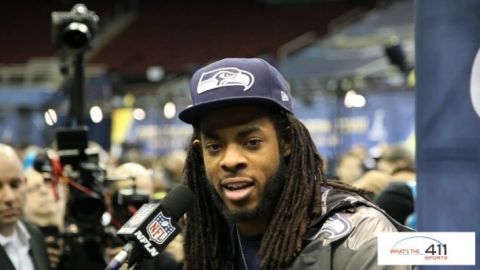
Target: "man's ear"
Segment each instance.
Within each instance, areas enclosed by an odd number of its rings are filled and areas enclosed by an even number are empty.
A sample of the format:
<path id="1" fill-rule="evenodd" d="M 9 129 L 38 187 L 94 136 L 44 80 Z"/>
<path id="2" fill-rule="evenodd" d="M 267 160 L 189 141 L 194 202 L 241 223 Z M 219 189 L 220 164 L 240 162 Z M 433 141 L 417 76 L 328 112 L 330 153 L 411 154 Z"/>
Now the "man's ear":
<path id="1" fill-rule="evenodd" d="M 199 139 L 195 139 L 192 141 L 192 145 L 194 149 L 200 152 L 201 152 L 201 141 Z"/>
<path id="2" fill-rule="evenodd" d="M 291 153 L 291 146 L 289 142 L 284 142 L 283 151 L 283 156 L 285 157 L 289 157 Z"/>
<path id="3" fill-rule="evenodd" d="M 282 139 L 283 149 L 283 156 L 285 157 L 289 157 L 291 153 L 291 143 L 290 145 L 291 139 L 291 130 L 290 126 L 287 126 L 287 127 L 284 134 L 284 138 Z"/>

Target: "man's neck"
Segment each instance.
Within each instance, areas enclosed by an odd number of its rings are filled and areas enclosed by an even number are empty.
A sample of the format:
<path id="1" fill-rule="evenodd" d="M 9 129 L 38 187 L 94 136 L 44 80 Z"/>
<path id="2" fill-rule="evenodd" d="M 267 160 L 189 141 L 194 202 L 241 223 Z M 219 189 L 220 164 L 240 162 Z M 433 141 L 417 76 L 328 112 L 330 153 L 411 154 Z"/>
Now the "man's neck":
<path id="1" fill-rule="evenodd" d="M 16 224 L 2 224 L 4 225 L 0 225 L 0 234 L 4 236 L 5 237 L 12 236 L 14 233 L 16 228 Z"/>
<path id="2" fill-rule="evenodd" d="M 37 226 L 40 227 L 54 226 L 61 227 L 60 224 L 61 222 L 55 217 L 51 215 L 38 215 L 33 219 L 32 219 Z"/>
<path id="3" fill-rule="evenodd" d="M 263 234 L 266 230 L 268 223 L 269 219 L 267 218 L 260 218 L 258 219 L 257 219 L 245 222 L 240 222 L 236 224 L 241 234 L 245 236 L 255 236 Z"/>

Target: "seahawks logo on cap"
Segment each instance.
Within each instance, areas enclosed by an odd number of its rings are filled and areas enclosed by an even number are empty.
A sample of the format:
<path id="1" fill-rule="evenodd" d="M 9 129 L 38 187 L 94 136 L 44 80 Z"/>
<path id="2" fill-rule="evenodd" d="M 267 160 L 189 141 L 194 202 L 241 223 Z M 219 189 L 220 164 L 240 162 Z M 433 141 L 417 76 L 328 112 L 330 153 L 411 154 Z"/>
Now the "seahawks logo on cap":
<path id="1" fill-rule="evenodd" d="M 197 93 L 199 94 L 215 89 L 222 87 L 229 86 L 244 86 L 243 91 L 247 91 L 253 85 L 254 81 L 254 77 L 250 72 L 233 67 L 226 67 L 203 73 L 200 78 L 198 84 L 197 89 Z"/>

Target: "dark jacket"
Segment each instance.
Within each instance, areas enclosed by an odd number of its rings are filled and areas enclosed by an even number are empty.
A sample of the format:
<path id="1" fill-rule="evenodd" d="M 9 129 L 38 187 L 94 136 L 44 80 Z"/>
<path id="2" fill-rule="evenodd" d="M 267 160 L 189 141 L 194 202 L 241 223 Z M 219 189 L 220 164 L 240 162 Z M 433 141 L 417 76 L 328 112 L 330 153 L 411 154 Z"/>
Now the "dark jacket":
<path id="1" fill-rule="evenodd" d="M 25 226 L 31 237 L 29 241 L 30 243 L 30 252 L 29 252 L 33 262 L 35 270 L 49 270 L 50 268 L 45 241 L 43 235 L 39 229 L 33 225 L 25 221 L 21 221 Z M 8 256 L 4 250 L 2 246 L 0 246 L 0 268 L 3 270 L 15 270 L 15 269 Z"/>
<path id="2" fill-rule="evenodd" d="M 331 189 L 323 191 L 322 202 L 322 215 L 314 220 L 304 237 L 304 248 L 288 270 L 316 270 L 320 269 L 341 270 L 364 270 L 368 269 L 399 270 L 416 269 L 411 266 L 377 266 L 377 235 L 382 232 L 413 231 L 397 222 L 376 206 L 357 195 Z"/>

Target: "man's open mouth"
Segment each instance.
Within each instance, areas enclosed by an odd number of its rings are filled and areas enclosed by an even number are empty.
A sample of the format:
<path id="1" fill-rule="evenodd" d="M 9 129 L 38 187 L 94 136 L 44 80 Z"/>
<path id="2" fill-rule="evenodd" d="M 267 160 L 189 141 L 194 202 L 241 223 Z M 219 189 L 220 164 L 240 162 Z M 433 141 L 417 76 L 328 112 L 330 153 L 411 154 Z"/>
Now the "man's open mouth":
<path id="1" fill-rule="evenodd" d="M 241 201 L 247 198 L 251 193 L 254 189 L 255 184 L 253 181 L 241 180 L 226 180 L 222 182 L 221 186 L 226 197 L 228 199 L 232 201 Z"/>

